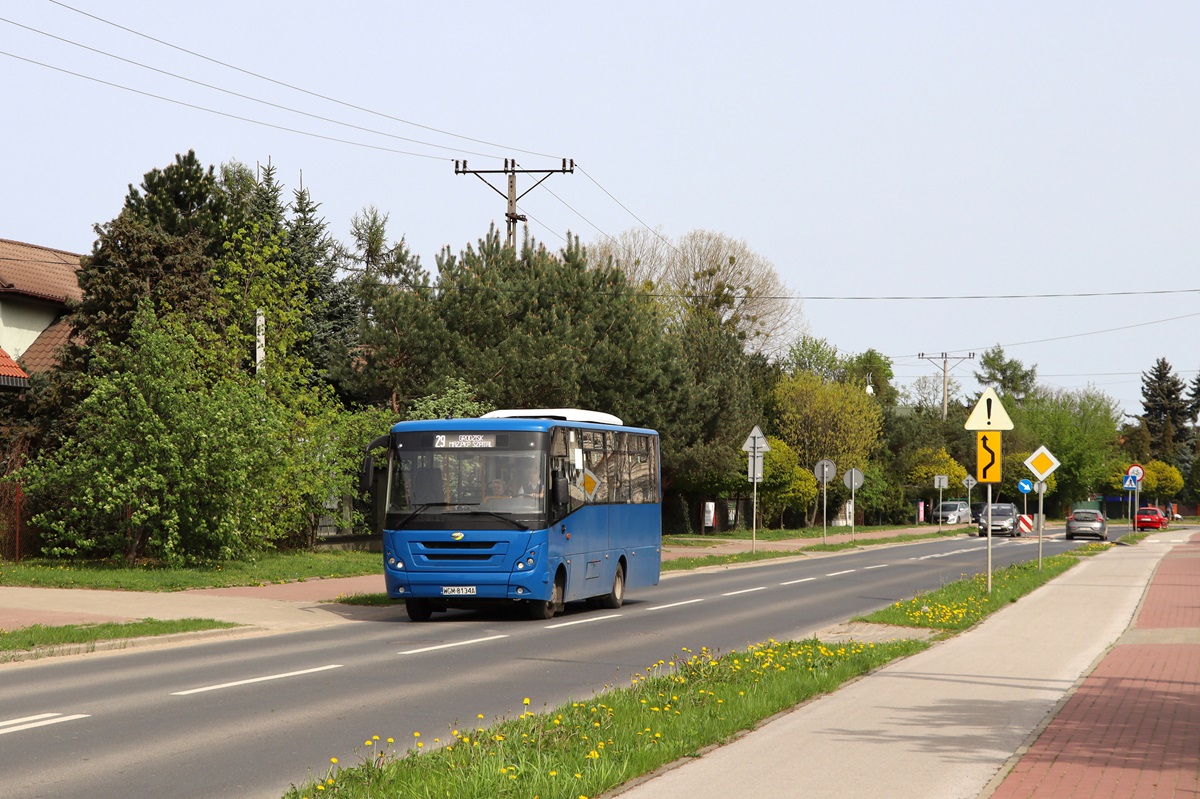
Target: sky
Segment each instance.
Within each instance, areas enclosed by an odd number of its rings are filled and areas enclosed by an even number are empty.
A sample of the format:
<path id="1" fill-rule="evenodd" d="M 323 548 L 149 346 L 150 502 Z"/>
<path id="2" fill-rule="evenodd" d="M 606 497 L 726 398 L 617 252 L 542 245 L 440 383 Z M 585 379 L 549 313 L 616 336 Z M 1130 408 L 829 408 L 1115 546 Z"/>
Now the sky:
<path id="1" fill-rule="evenodd" d="M 941 375 L 944 351 L 964 392 L 973 394 L 979 354 L 998 343 L 1052 388 L 1104 390 L 1128 413 L 1141 413 L 1141 375 L 1164 357 L 1186 382 L 1200 370 L 1200 46 L 1200 4 L 1189 2 L 708 2 L 314 2 L 310 0 L 209 0 L 185 5 L 151 0 L 8 0 L 0 11 L 1 174 L 0 237 L 81 253 L 91 252 L 95 226 L 116 216 L 130 185 L 192 148 L 203 163 L 273 164 L 288 193 L 304 182 L 336 238 L 347 242 L 352 217 L 369 205 L 389 215 L 388 230 L 431 268 L 444 246 L 458 252 L 504 222 L 505 198 L 472 175 L 455 174 L 455 159 L 474 169 L 499 169 L 508 157 L 528 169 L 555 169 L 573 158 L 575 172 L 517 181 L 531 236 L 558 250 L 569 233 L 590 242 L 648 227 L 672 241 L 695 229 L 741 239 L 773 264 L 791 296 L 802 298 L 807 331 L 851 355 L 873 348 L 893 359 L 897 384 Z"/>

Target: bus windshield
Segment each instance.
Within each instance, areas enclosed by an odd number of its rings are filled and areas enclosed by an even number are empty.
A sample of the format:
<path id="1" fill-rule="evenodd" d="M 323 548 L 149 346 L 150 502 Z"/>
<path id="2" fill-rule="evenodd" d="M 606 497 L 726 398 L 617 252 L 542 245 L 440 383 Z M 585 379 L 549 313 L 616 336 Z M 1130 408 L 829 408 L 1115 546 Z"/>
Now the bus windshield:
<path id="1" fill-rule="evenodd" d="M 416 525 L 423 529 L 482 528 L 512 525 L 524 529 L 545 525 L 547 469 L 546 448 L 548 437 L 545 433 L 514 431 L 455 431 L 443 433 L 412 432 L 396 434 L 389 472 L 386 503 L 386 526 L 391 529 Z"/>

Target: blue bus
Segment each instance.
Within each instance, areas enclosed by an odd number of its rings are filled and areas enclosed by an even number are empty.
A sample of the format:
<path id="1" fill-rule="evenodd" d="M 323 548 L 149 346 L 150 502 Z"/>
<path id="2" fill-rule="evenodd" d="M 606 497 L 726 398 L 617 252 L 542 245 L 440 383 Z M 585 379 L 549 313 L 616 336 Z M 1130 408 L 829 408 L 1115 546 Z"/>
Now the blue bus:
<path id="1" fill-rule="evenodd" d="M 610 414 L 570 409 L 495 411 L 478 418 L 400 422 L 368 447 L 362 480 L 371 493 L 371 526 L 382 538 L 386 590 L 391 599 L 403 600 L 412 621 L 428 621 L 434 612 L 492 604 L 523 605 L 534 619 L 551 620 L 567 601 L 584 600 L 596 607 L 619 608 L 627 590 L 657 585 L 661 567 L 661 481 L 658 433 L 653 430 L 628 426 Z M 372 454 L 385 446 L 386 468 Z"/>

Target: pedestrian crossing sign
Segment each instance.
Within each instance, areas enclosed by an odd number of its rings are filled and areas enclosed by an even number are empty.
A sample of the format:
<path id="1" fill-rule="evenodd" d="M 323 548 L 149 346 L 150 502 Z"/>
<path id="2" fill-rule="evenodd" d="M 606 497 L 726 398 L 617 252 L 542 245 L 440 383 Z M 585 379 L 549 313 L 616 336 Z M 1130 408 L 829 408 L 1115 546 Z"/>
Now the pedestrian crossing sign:
<path id="1" fill-rule="evenodd" d="M 1123 490 L 1135 491 L 1138 487 L 1138 482 L 1136 476 L 1130 474 L 1123 477 Z"/>

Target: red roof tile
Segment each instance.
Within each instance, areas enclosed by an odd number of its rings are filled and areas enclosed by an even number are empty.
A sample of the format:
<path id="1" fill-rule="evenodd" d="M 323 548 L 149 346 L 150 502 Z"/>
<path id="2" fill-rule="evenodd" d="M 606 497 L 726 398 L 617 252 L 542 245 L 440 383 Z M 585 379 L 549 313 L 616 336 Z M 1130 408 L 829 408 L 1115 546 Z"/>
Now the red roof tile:
<path id="1" fill-rule="evenodd" d="M 0 389 L 11 388 L 28 388 L 28 374 L 0 347 Z"/>
<path id="2" fill-rule="evenodd" d="M 78 300 L 82 297 L 76 274 L 80 264 L 80 255 L 59 250 L 8 240 L 0 239 L 0 294 L 18 294 L 64 305 L 68 299 Z"/>

